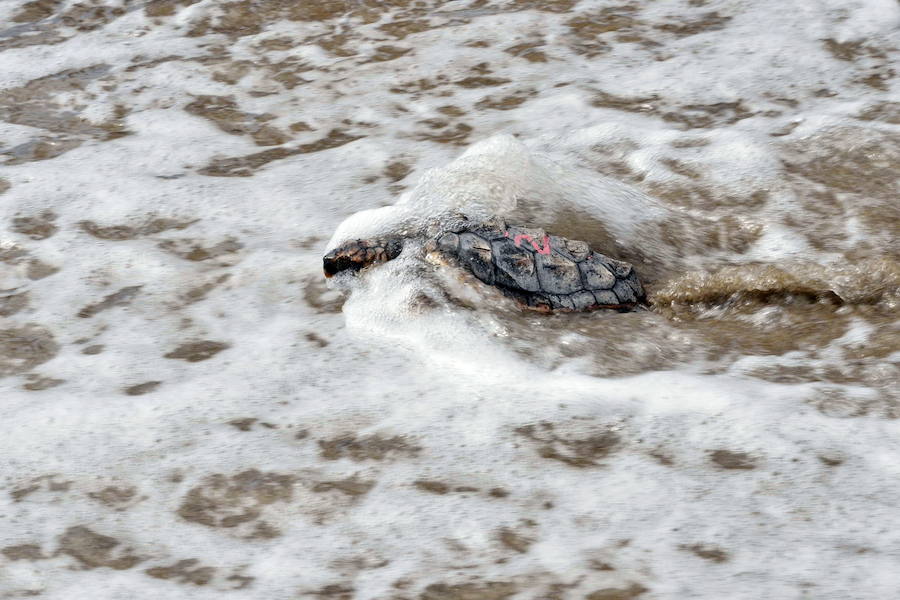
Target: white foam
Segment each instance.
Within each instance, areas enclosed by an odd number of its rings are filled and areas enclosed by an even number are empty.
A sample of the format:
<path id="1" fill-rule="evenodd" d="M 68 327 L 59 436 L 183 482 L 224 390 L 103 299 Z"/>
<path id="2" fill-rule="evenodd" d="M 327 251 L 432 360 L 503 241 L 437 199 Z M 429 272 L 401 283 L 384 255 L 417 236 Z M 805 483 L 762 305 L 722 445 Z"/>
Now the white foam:
<path id="1" fill-rule="evenodd" d="M 0 166 L 11 188 L 0 196 L 3 238 L 28 250 L 26 260 L 3 266 L 0 289 L 28 290 L 30 305 L 0 328 L 38 324 L 54 334 L 60 353 L 28 373 L 64 382 L 32 392 L 25 374 L 3 378 L 0 511 L 13 526 L 0 529 L 0 548 L 35 543 L 47 559 L 0 562 L 0 596 L 40 592 L 44 598 L 276 598 L 314 595 L 328 585 L 352 586 L 355 598 L 420 597 L 427 585 L 514 581 L 520 598 L 585 597 L 596 590 L 643 585 L 646 598 L 891 598 L 896 592 L 896 465 L 900 460 L 896 421 L 818 409 L 826 391 L 852 408 L 884 400 L 899 353 L 869 363 L 872 385 L 779 384 L 753 375 L 772 366 L 827 371 L 879 332 L 861 319 L 825 347 L 773 356 L 715 357 L 716 375 L 698 361 L 618 378 L 590 377 L 590 361 L 618 351 L 666 355 L 676 342 L 701 356 L 709 348 L 699 335 L 614 339 L 623 329 L 578 334 L 562 325 L 561 342 L 540 338 L 528 359 L 496 298 L 476 286 L 457 284 L 472 310 L 444 299 L 453 270 L 437 271 L 410 254 L 368 271 L 340 290 L 349 297 L 339 312 L 322 284 L 321 252 L 350 238 L 419 232 L 427 221 L 457 210 L 477 219 L 496 214 L 543 223 L 570 211 L 607 226 L 618 243 L 649 251 L 667 249 L 650 227 L 670 219 L 732 217 L 762 226 L 762 237 L 744 254 L 722 250 L 715 260 L 779 263 L 800 258 L 825 263 L 837 253 L 815 249 L 785 216 L 811 217 L 795 199 L 782 168 L 784 143 L 809 144 L 869 106 L 896 96 L 894 78 L 881 90 L 855 82 L 880 66 L 872 55 L 845 62 L 828 53 L 822 39 L 889 45 L 900 10 L 889 0 L 808 4 L 714 2 L 700 8 L 663 0 L 636 8 L 637 32 L 659 45 L 616 39 L 629 29 L 597 34 L 609 46 L 590 58 L 572 51 L 582 40 L 566 24 L 574 14 L 507 10 L 508 4 L 453 2 L 430 17 L 443 27 L 391 40 L 379 22 L 341 24 L 363 56 L 386 44 L 412 48 L 405 57 L 381 62 L 335 55 L 318 44 L 330 28 L 320 23 L 281 20 L 245 37 L 183 35 L 205 16 L 220 18 L 222 3 L 200 2 L 165 18 L 149 18 L 142 9 L 58 44 L 7 49 L 0 54 L 0 87 L 7 89 L 68 69 L 110 64 L 109 81 L 90 81 L 85 91 L 39 99 L 99 124 L 114 106 L 125 105 L 128 136 L 104 142 L 91 138 L 58 158 Z M 303 121 L 314 127 L 283 146 L 294 150 L 341 128 L 364 138 L 326 151 L 296 154 L 260 167 L 249 177 L 206 177 L 196 172 L 215 159 L 271 150 L 183 109 L 199 95 L 232 96 L 243 112 L 274 115 L 273 128 Z M 259 509 L 259 517 L 233 527 L 211 527 L 178 514 L 193 489 L 214 496 L 210 476 L 229 477 L 252 469 L 294 477 L 289 500 L 255 506 L 250 491 L 213 517 Z M 143 561 L 131 569 L 93 568 L 58 550 L 65 530 L 80 525 L 119 541 L 112 554 L 132 551 Z M 650 185 L 703 185 L 719 198 L 770 192 L 758 209 L 735 202 L 689 211 L 645 193 Z M 115 242 L 90 236 L 77 223 L 139 226 L 154 216 L 199 221 L 185 228 Z M 756 116 L 693 129 L 663 117 L 691 106 L 740 101 Z M 193 559 L 216 570 L 207 586 L 154 578 L 145 570 Z M 237 252 L 201 262 L 184 260 L 159 244 L 168 240 L 208 248 L 230 237 L 243 245 Z M 9 230 L 14 217 L 54 210 L 59 232 L 43 241 Z M 355 461 L 352 443 L 375 435 L 420 448 Z M 185 341 L 214 340 L 231 346 L 204 362 L 164 357 Z M 307 82 L 287 91 L 270 67 L 291 56 L 308 62 Z M 675 35 L 665 28 L 715 11 L 733 19 L 698 35 Z M 429 119 L 473 130 L 461 146 L 429 142 Z M 124 287 L 143 286 L 131 303 L 79 318 L 78 312 Z M 509 84 L 467 88 L 450 83 L 470 76 L 481 63 Z M 649 100 L 630 111 L 594 105 L 597 91 Z M 54 131 L 3 125 L 4 148 Z M 122 507 L 98 501 L 106 487 L 136 488 Z M 61 268 L 58 273 L 32 281 L 26 274 L 31 257 Z M 259 41 L 284 36 L 307 42 L 288 50 L 261 51 Z M 214 74 L 245 59 L 250 71 L 233 86 Z M 548 61 L 532 62 L 506 49 L 532 40 Z M 521 92 L 526 101 L 501 111 L 476 104 Z M 327 487 L 350 477 L 373 485 L 358 496 Z M 534 542 L 521 553 L 498 538 L 504 528 Z M 411 173 L 396 183 L 382 173 L 394 161 L 408 163 Z M 422 78 L 439 87 L 409 94 L 389 91 Z M 279 537 L 248 539 L 259 520 L 282 532 Z M 866 239 L 866 222 L 850 220 L 851 244 Z M 133 397 L 124 388 L 160 380 L 158 390 Z M 607 455 L 590 450 L 610 433 L 620 437 Z M 175 54 L 186 58 L 130 71 L 126 67 Z M 717 563 L 690 548 L 720 548 L 728 559 Z M 699 173 L 697 180 L 670 170 L 672 158 Z M 755 468 L 724 468 L 720 450 Z M 590 16 L 607 6 L 581 1 L 575 11 Z M 421 489 L 420 480 L 447 484 L 445 495 Z M 188 291 L 210 284 L 203 300 L 188 302 Z M 774 313 L 764 309 L 749 319 L 762 327 Z M 867 131 L 890 126 L 876 121 L 852 121 Z M 623 164 L 632 184 L 620 182 L 612 164 Z M 795 120 L 800 125 L 787 135 L 770 135 Z M 245 432 L 229 422 L 256 419 Z M 566 344 L 589 349 L 569 358 Z M 239 591 L 237 575 L 256 578 Z M 331 441 L 340 457 L 322 456 Z M 437 109 L 453 105 L 459 118 Z"/>

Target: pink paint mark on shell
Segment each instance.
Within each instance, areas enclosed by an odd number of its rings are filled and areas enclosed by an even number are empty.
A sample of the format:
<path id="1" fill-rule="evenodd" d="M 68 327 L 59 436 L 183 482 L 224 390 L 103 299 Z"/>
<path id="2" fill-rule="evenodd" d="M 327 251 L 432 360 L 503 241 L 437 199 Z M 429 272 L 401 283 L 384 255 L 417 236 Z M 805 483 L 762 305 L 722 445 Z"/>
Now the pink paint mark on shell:
<path id="1" fill-rule="evenodd" d="M 516 248 L 520 246 L 522 240 L 525 239 L 529 242 L 538 253 L 545 255 L 550 255 L 550 243 L 549 236 L 545 235 L 543 239 L 543 249 L 527 234 L 520 234 L 515 236 L 514 241 Z M 508 231 L 507 236 L 508 238 Z"/>

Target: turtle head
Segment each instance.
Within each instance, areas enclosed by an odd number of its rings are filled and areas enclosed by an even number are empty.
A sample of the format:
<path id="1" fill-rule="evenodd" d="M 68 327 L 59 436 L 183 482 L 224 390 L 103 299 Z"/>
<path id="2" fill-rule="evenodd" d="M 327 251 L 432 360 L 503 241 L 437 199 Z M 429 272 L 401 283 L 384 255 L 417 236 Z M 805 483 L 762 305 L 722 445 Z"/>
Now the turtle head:
<path id="1" fill-rule="evenodd" d="M 360 239 L 349 241 L 326 253 L 323 259 L 323 267 L 326 279 L 344 271 L 358 271 L 374 263 L 383 263 L 395 258 L 402 252 L 402 242 L 400 238 Z"/>

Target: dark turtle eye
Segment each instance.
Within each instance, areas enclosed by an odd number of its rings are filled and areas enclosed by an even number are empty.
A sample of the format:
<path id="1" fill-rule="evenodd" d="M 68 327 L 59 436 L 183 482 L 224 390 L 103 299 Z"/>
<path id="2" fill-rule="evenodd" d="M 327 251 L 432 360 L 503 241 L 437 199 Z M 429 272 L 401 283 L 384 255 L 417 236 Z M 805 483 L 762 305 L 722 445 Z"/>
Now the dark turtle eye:
<path id="1" fill-rule="evenodd" d="M 335 274 L 354 267 L 361 268 L 347 257 L 339 254 L 335 251 L 331 251 L 323 257 L 323 265 L 325 276 L 330 277 Z"/>
<path id="2" fill-rule="evenodd" d="M 399 255 L 402 250 L 402 242 L 394 237 L 390 239 L 366 240 L 354 240 L 328 252 L 323 258 L 323 268 L 325 276 L 329 277 L 346 270 L 358 271 L 373 263 L 387 262 Z"/>

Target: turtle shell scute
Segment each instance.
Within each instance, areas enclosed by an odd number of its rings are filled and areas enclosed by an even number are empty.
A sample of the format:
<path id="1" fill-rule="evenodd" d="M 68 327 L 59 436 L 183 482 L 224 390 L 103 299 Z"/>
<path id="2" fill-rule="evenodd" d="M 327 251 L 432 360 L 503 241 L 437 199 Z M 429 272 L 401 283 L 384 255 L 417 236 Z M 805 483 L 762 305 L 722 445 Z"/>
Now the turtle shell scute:
<path id="1" fill-rule="evenodd" d="M 490 242 L 472 233 L 466 232 L 459 235 L 458 255 L 461 263 L 469 269 L 477 278 L 486 283 L 493 285 L 495 280 L 495 269 Z"/>
<path id="2" fill-rule="evenodd" d="M 565 312 L 593 310 L 599 308 L 630 308 L 645 300 L 645 294 L 636 272 L 630 264 L 594 252 L 586 242 L 548 235 L 543 229 L 511 226 L 497 219 L 483 223 L 461 220 L 454 223 L 452 232 L 446 229 L 428 247 L 456 260 L 482 282 L 498 287 L 503 293 L 528 308 L 543 312 L 561 311 Z"/>

